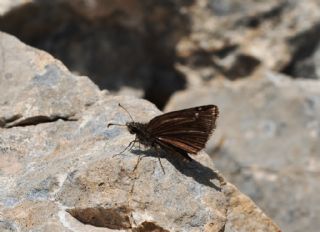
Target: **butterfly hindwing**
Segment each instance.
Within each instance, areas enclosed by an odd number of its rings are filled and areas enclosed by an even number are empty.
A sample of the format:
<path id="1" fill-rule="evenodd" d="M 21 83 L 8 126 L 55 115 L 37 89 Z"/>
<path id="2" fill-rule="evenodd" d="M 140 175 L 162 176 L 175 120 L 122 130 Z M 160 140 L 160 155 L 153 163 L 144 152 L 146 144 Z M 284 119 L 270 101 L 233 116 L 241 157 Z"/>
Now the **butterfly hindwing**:
<path id="1" fill-rule="evenodd" d="M 154 118 L 148 123 L 147 128 L 148 131 L 158 142 L 170 144 L 170 145 L 186 151 L 191 154 L 196 154 L 205 147 L 205 145 L 216 126 L 216 120 L 218 116 L 218 107 L 214 105 L 206 105 L 177 111 L 169 112 Z"/>

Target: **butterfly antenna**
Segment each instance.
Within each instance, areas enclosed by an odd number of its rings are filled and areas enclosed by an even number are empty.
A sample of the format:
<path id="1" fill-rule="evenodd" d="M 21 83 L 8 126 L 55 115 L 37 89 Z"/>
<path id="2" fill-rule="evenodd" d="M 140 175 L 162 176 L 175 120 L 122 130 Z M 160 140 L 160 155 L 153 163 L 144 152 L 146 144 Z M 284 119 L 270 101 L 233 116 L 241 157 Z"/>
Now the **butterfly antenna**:
<path id="1" fill-rule="evenodd" d="M 117 126 L 127 126 L 125 124 L 111 123 L 110 122 L 107 126 L 109 129 L 109 127 L 114 125 Z"/>
<path id="2" fill-rule="evenodd" d="M 120 103 L 118 104 L 119 106 L 120 107 L 125 110 L 133 122 L 134 122 L 134 119 L 133 118 L 127 109 L 125 109 Z"/>

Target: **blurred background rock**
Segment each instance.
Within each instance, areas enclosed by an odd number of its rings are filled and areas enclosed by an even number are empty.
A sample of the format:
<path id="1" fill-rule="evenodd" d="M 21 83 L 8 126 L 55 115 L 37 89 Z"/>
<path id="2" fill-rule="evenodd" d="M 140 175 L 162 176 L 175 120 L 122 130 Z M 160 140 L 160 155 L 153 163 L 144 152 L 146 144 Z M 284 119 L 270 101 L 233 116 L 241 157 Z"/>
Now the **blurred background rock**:
<path id="1" fill-rule="evenodd" d="M 1 0 L 0 5 L 0 30 L 13 34 L 27 44 L 47 51 L 60 60 L 74 73 L 88 76 L 102 89 L 106 89 L 116 94 L 140 96 L 150 101 L 165 111 L 208 103 L 217 104 L 221 109 L 217 132 L 209 143 L 208 149 L 218 169 L 247 194 L 285 231 L 317 231 L 320 226 L 319 186 L 320 176 L 320 45 L 320 0 L 271 0 L 267 1 L 251 0 L 244 1 L 234 0 L 166 0 L 160 1 L 138 0 L 75 0 L 71 1 L 21 0 L 9 1 Z"/>

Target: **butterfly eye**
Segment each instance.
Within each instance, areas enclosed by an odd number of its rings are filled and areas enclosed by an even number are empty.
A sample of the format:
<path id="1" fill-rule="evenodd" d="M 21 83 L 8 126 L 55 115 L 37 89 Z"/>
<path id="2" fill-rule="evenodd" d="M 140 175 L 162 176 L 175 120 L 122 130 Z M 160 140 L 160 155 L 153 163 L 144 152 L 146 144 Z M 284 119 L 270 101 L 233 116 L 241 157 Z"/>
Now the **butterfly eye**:
<path id="1" fill-rule="evenodd" d="M 130 134 L 136 134 L 138 131 L 139 130 L 135 127 L 131 125 L 128 125 L 128 129 Z"/>

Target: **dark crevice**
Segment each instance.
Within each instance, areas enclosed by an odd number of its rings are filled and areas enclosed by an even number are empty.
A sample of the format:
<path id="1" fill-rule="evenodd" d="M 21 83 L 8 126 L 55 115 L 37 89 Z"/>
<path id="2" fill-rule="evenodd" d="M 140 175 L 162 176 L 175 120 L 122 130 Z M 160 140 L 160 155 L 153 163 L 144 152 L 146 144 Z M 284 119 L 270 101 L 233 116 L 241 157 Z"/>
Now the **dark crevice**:
<path id="1" fill-rule="evenodd" d="M 125 87 L 144 91 L 144 97 L 153 102 L 161 109 L 173 93 L 186 87 L 186 78 L 175 69 L 176 55 L 175 48 L 179 40 L 190 33 L 190 20 L 188 15 L 181 13 L 181 7 L 192 5 L 193 0 L 181 1 L 166 0 L 153 2 L 147 1 L 132 1 L 132 5 L 137 8 L 129 12 L 126 3 L 117 2 L 103 16 L 94 18 L 90 20 L 77 11 L 71 3 L 58 1 L 36 1 L 24 4 L 0 17 L 0 30 L 15 35 L 24 42 L 30 45 L 46 51 L 62 61 L 71 71 L 88 76 L 102 89 L 107 89 L 113 91 L 118 91 Z"/>
<path id="2" fill-rule="evenodd" d="M 218 231 L 221 232 L 225 232 L 225 225 Z"/>
<path id="3" fill-rule="evenodd" d="M 310 68 L 310 72 L 309 73 L 308 71 L 306 75 L 301 74 L 301 67 L 298 65 L 305 61 L 313 55 L 317 49 L 317 48 L 320 44 L 320 21 L 318 24 L 296 36 L 288 40 L 289 45 L 294 49 L 293 55 L 291 61 L 282 71 L 284 73 L 290 76 L 297 77 L 311 78 L 313 70 L 312 69 L 316 67 L 308 67 Z M 314 63 L 313 66 L 315 65 Z"/>
<path id="4" fill-rule="evenodd" d="M 239 54 L 236 58 L 236 59 L 228 70 L 222 70 L 222 73 L 224 73 L 224 75 L 228 77 L 228 79 L 234 80 L 240 78 L 242 78 L 248 76 L 254 72 L 256 68 L 260 65 L 261 61 L 254 57 L 249 55 L 243 54 Z"/>
<path id="5" fill-rule="evenodd" d="M 145 90 L 144 98 L 154 103 L 159 109 L 163 109 L 170 98 L 176 91 L 182 90 L 186 88 L 186 82 L 183 75 L 179 72 L 174 73 L 170 73 L 167 68 L 161 69 L 160 66 L 158 72 L 155 72 L 153 78 L 154 76 L 153 84 L 151 85 L 147 88 Z M 180 77 L 178 78 L 175 77 Z"/>
<path id="6" fill-rule="evenodd" d="M 188 65 L 196 67 L 204 67 L 209 66 L 213 64 L 213 58 L 223 59 L 230 55 L 231 55 L 237 51 L 239 45 L 233 44 L 230 45 L 224 46 L 223 48 L 211 51 L 200 49 L 193 51 L 192 54 L 187 57 L 181 57 L 180 56 L 179 61 L 181 64 Z"/>
<path id="7" fill-rule="evenodd" d="M 280 4 L 269 10 L 251 16 L 245 17 L 239 20 L 235 25 L 236 27 L 241 26 L 243 26 L 251 28 L 255 28 L 259 27 L 262 23 L 267 21 L 268 20 L 273 20 L 279 18 L 283 13 L 283 12 L 288 5 L 288 2 L 284 2 Z"/>
<path id="8" fill-rule="evenodd" d="M 117 230 L 126 230 L 130 229 L 134 232 L 170 232 L 153 222 L 144 221 L 139 225 L 137 227 L 133 227 L 130 220 L 132 210 L 125 206 L 120 206 L 122 207 L 110 208 L 97 207 L 81 208 L 75 208 L 66 210 L 68 213 L 79 221 L 84 224 L 88 224 L 97 227 L 102 227 Z"/>
<path id="9" fill-rule="evenodd" d="M 23 115 L 18 114 L 17 115 L 13 115 L 8 117 L 9 118 L 0 117 L 0 127 L 5 127 L 6 125 L 11 123 L 23 117 L 21 116 Z"/>
<path id="10" fill-rule="evenodd" d="M 218 58 L 222 59 L 226 57 L 230 54 L 234 52 L 238 49 L 239 45 L 235 44 L 231 44 L 231 45 L 226 46 L 216 51 L 215 50 L 215 54 Z"/>
<path id="11" fill-rule="evenodd" d="M 130 217 L 129 217 L 131 210 L 124 206 L 121 207 L 113 208 L 105 208 L 101 207 L 91 208 L 80 208 L 68 209 L 67 212 L 71 214 L 76 219 L 84 224 L 89 224 L 98 227 L 103 227 L 111 229 L 121 230 L 126 229 L 131 229 Z"/>
<path id="12" fill-rule="evenodd" d="M 142 223 L 140 223 L 142 224 L 137 227 L 132 229 L 133 232 L 169 232 L 169 230 L 163 229 L 165 228 L 159 226 L 152 222 L 148 222 L 146 221 Z"/>
<path id="13" fill-rule="evenodd" d="M 191 56 L 185 59 L 181 58 L 180 61 L 182 64 L 186 64 L 195 68 L 200 67 L 206 67 L 211 66 L 214 70 L 223 75 L 227 78 L 231 80 L 235 80 L 241 78 L 249 76 L 258 68 L 261 63 L 261 61 L 254 57 L 246 54 L 238 53 L 237 48 L 239 47 L 236 45 L 231 45 L 219 50 L 210 52 L 205 50 L 198 50 L 194 52 Z"/>
<path id="14" fill-rule="evenodd" d="M 15 120 L 10 122 L 5 123 L 2 127 L 6 128 L 19 127 L 32 126 L 40 124 L 47 123 L 55 122 L 59 120 L 68 121 L 77 121 L 77 119 L 71 117 L 53 116 L 47 116 L 39 115 L 37 116 L 25 118 L 21 120 Z"/>

